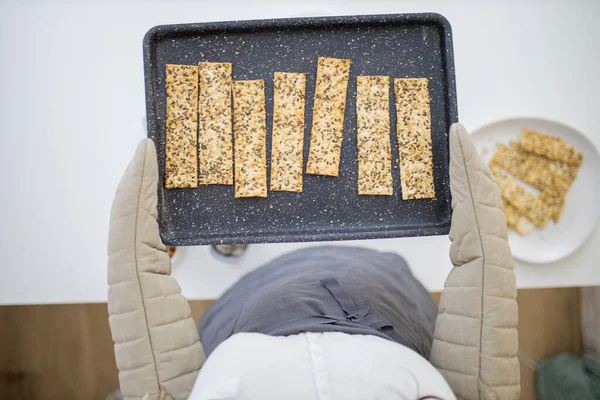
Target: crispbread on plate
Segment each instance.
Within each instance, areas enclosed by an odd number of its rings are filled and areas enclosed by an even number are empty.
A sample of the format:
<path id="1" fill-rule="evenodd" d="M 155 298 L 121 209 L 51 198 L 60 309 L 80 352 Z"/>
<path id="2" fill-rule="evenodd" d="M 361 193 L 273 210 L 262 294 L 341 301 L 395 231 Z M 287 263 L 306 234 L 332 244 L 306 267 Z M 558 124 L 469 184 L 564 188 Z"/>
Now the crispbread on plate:
<path id="1" fill-rule="evenodd" d="M 542 156 L 537 156 L 537 163 L 539 163 L 538 168 L 548 170 L 555 175 L 566 181 L 570 186 L 576 178 L 579 170 L 580 166 L 569 164 L 556 160 L 552 160 Z M 519 142 L 515 141 L 509 143 L 510 148 L 524 155 L 536 155 L 523 149 Z"/>
<path id="2" fill-rule="evenodd" d="M 524 129 L 520 139 L 520 145 L 526 150 L 553 160 L 561 161 L 569 164 L 578 166 L 582 164 L 583 155 L 572 146 L 565 143 L 563 139 L 528 129 Z"/>
<path id="3" fill-rule="evenodd" d="M 566 181 L 563 177 L 556 174 L 549 168 L 549 164 L 553 162 L 535 154 L 526 152 L 512 146 L 508 146 L 500 144 L 491 162 L 509 172 L 519 179 L 524 181 L 541 190 L 547 188 L 551 188 L 560 193 L 566 193 L 570 186 L 570 182 Z"/>

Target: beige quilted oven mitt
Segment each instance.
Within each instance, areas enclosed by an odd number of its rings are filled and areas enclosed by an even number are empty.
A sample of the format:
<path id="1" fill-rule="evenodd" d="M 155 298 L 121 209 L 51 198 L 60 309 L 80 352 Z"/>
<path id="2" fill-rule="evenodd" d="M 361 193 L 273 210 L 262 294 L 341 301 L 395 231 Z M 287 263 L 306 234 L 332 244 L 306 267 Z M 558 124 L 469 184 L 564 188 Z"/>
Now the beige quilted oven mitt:
<path id="1" fill-rule="evenodd" d="M 188 399 L 199 370 L 206 359 L 188 303 L 182 295 L 179 285 L 171 275 L 171 262 L 159 235 L 157 220 L 157 183 L 158 179 L 156 151 L 152 140 L 146 139 L 141 141 L 132 160 L 119 185 L 111 210 L 108 249 L 108 300 L 109 320 L 114 342 L 121 390 L 126 399 L 164 400 L 169 399 Z"/>
<path id="2" fill-rule="evenodd" d="M 518 399 L 520 394 L 520 380 L 517 324 L 518 320 L 517 295 L 512 256 L 508 243 L 507 231 L 500 195 L 489 168 L 480 159 L 476 149 L 464 127 L 455 123 L 450 129 L 450 171 L 453 215 L 450 236 L 451 243 L 450 256 L 454 267 L 447 278 L 440 302 L 430 360 L 445 377 L 458 398 L 471 400 L 488 399 Z"/>

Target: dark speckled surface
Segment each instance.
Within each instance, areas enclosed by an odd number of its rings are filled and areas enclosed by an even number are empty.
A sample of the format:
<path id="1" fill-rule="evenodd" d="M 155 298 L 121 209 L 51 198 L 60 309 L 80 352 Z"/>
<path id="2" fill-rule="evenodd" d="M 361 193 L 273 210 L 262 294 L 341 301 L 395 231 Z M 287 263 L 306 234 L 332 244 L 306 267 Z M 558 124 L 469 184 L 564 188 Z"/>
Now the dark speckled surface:
<path id="1" fill-rule="evenodd" d="M 438 14 L 403 14 L 393 15 L 333 17 L 245 21 L 159 26 L 151 28 L 144 40 L 148 135 L 156 141 L 160 176 L 158 192 L 159 226 L 163 241 L 170 245 L 192 245 L 216 243 L 248 243 L 359 239 L 448 234 L 451 218 L 449 175 L 448 133 L 450 125 L 458 120 L 451 31 L 449 23 Z M 195 64 L 201 61 L 233 62 L 233 79 L 264 79 L 266 88 L 267 120 L 267 166 L 270 171 L 270 140 L 272 115 L 273 71 L 307 72 L 307 93 L 304 162 L 308 156 L 317 56 L 348 58 L 352 60 L 345 118 L 344 137 L 339 177 L 304 175 L 303 193 L 269 192 L 268 198 L 233 199 L 233 186 L 212 185 L 193 189 L 163 189 L 165 142 L 165 64 Z M 391 77 L 430 77 L 434 177 L 437 197 L 433 200 L 401 200 L 393 91 L 390 89 L 394 191 L 394 196 L 357 196 L 356 114 L 355 109 L 356 79 L 357 75 L 387 75 Z"/>

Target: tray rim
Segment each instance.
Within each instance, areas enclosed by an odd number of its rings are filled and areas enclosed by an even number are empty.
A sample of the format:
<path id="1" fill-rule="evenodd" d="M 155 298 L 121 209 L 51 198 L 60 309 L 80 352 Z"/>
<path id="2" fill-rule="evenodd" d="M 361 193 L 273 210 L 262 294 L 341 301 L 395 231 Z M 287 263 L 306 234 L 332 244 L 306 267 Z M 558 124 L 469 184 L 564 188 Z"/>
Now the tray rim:
<path id="1" fill-rule="evenodd" d="M 155 110 L 155 97 L 150 95 L 155 80 L 152 63 L 153 53 L 152 44 L 162 36 L 194 34 L 204 31 L 220 31 L 234 30 L 238 31 L 258 29 L 289 28 L 314 28 L 326 25 L 350 25 L 358 23 L 386 24 L 393 23 L 428 23 L 437 25 L 441 30 L 442 58 L 445 68 L 447 106 L 449 110 L 446 123 L 449 126 L 458 121 L 458 110 L 452 32 L 451 24 L 441 13 L 424 13 L 380 14 L 264 19 L 223 21 L 158 25 L 149 29 L 143 37 L 144 82 L 145 92 L 147 137 L 153 140 L 157 133 L 157 118 Z M 380 230 L 366 229 L 358 231 L 322 232 L 306 235 L 293 233 L 277 234 L 272 233 L 245 235 L 236 234 L 217 240 L 211 240 L 200 235 L 193 238 L 179 238 L 171 236 L 159 229 L 161 239 L 166 245 L 183 246 L 216 244 L 313 242 L 324 241 L 356 240 L 445 235 L 449 234 L 452 217 L 452 197 L 449 191 L 450 212 L 447 219 L 433 226 L 419 228 Z M 158 209 L 161 202 L 158 193 L 161 188 L 157 187 Z M 449 142 L 445 146 L 449 153 Z"/>

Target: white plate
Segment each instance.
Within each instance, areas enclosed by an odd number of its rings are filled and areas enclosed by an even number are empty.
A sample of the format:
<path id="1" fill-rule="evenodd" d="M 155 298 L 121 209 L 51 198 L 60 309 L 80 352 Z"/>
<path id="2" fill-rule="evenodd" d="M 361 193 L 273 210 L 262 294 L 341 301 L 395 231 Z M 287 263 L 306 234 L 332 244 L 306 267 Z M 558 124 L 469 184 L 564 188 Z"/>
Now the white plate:
<path id="1" fill-rule="evenodd" d="M 513 256 L 518 259 L 532 263 L 548 263 L 564 258 L 579 248 L 593 232 L 600 213 L 600 155 L 594 145 L 581 133 L 570 127 L 560 123 L 538 118 L 514 118 L 500 121 L 487 125 L 473 132 L 472 137 L 479 152 L 484 162 L 489 162 L 495 151 L 498 144 L 518 140 L 523 129 L 527 128 L 563 138 L 567 142 L 583 153 L 583 162 L 577 177 L 566 197 L 566 204 L 558 223 L 551 221 L 542 229 L 535 229 L 527 235 L 522 237 L 513 230 L 509 230 L 509 238 Z"/>

